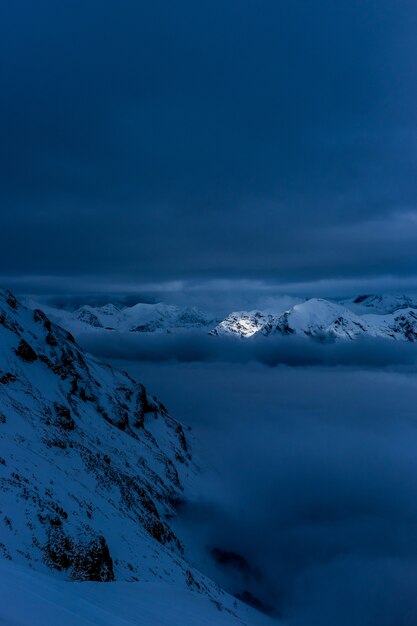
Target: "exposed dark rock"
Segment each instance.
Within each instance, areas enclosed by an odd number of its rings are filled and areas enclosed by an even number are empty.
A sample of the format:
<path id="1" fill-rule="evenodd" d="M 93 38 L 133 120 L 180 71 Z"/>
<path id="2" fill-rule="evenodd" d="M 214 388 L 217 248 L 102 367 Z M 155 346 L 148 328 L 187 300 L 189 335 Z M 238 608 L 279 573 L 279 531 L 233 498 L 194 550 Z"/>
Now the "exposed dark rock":
<path id="1" fill-rule="evenodd" d="M 180 444 L 183 450 L 186 452 L 188 451 L 187 443 L 186 440 L 182 426 L 178 423 L 176 430 Z"/>
<path id="2" fill-rule="evenodd" d="M 15 351 L 16 355 L 20 357 L 23 360 L 27 362 L 34 362 L 38 357 L 36 353 L 30 345 L 23 339 L 22 339 L 19 344 L 18 348 Z"/>
<path id="3" fill-rule="evenodd" d="M 11 383 L 9 382 L 14 382 L 18 379 L 17 378 L 14 374 L 10 373 L 7 373 L 0 377 L 0 384 L 1 384 L 5 385 Z"/>
<path id="4" fill-rule="evenodd" d="M 45 548 L 45 560 L 48 566 L 61 571 L 69 568 L 73 561 L 73 551 L 74 547 L 71 538 L 67 536 L 64 532 L 61 524 L 57 525 L 53 524 L 49 530 L 47 544 Z"/>
<path id="5" fill-rule="evenodd" d="M 400 329 L 404 334 L 408 341 L 414 342 L 417 338 L 417 332 L 410 319 L 405 316 L 400 316 L 398 320 L 398 325 Z M 416 316 L 412 314 L 411 317 L 416 321 Z"/>
<path id="6" fill-rule="evenodd" d="M 5 311 L 0 311 L 0 323 L 2 326 L 16 334 L 20 332 L 23 332 L 23 330 L 16 320 L 14 320 L 8 315 L 7 315 Z"/>
<path id="7" fill-rule="evenodd" d="M 201 585 L 200 584 L 195 578 L 190 570 L 186 570 L 186 582 L 187 586 L 191 589 L 196 589 L 200 590 L 201 589 Z"/>
<path id="8" fill-rule="evenodd" d="M 73 565 L 71 577 L 73 580 L 84 581 L 109 582 L 114 581 L 113 561 L 111 557 L 109 549 L 104 536 L 99 536 L 86 545 L 78 544 L 74 551 L 73 558 Z"/>
<path id="9" fill-rule="evenodd" d="M 77 316 L 79 320 L 91 326 L 98 328 L 102 328 L 102 325 L 99 319 L 95 314 L 88 310 L 84 309 L 84 310 L 80 311 Z"/>
<path id="10" fill-rule="evenodd" d="M 55 347 L 58 345 L 58 341 L 57 340 L 51 331 L 47 334 L 46 338 L 46 342 L 49 346 L 54 347 Z"/>
<path id="11" fill-rule="evenodd" d="M 153 401 L 149 399 L 145 388 L 143 385 L 139 385 L 139 391 L 137 401 L 137 409 L 135 413 L 136 419 L 135 426 L 141 428 L 144 426 L 145 415 L 149 413 L 153 413 L 157 412 L 158 407 Z"/>
<path id="12" fill-rule="evenodd" d="M 159 542 L 163 544 L 167 542 L 167 538 L 164 525 L 160 520 L 154 519 L 150 519 L 145 522 L 145 527 L 149 534 Z"/>
<path id="13" fill-rule="evenodd" d="M 124 430 L 128 425 L 128 412 L 125 410 L 120 410 L 117 414 L 117 419 L 115 423 L 115 424 L 119 429 Z"/>
<path id="14" fill-rule="evenodd" d="M 36 323 L 42 323 L 46 328 L 49 321 L 49 327 L 51 324 L 43 311 L 39 309 L 35 309 L 33 312 L 33 318 Z"/>
<path id="15" fill-rule="evenodd" d="M 17 310 L 18 304 L 17 300 L 13 294 L 9 291 L 7 290 L 5 290 L 6 302 L 13 310 Z"/>
<path id="16" fill-rule="evenodd" d="M 54 406 L 57 419 L 57 425 L 61 428 L 67 431 L 72 431 L 75 427 L 75 422 L 71 415 L 69 409 L 65 405 L 57 404 L 57 402 Z"/>
<path id="17" fill-rule="evenodd" d="M 65 533 L 62 522 L 57 516 L 50 520 L 47 544 L 45 548 L 45 561 L 49 567 L 59 570 L 71 570 L 70 576 L 72 580 L 83 581 L 110 582 L 114 580 L 113 562 L 105 539 L 102 535 L 77 542 Z"/>
<path id="18" fill-rule="evenodd" d="M 41 355 L 43 354 L 39 355 L 39 360 L 46 364 L 49 369 L 52 369 L 53 367 L 51 360 L 45 355 Z"/>
<path id="19" fill-rule="evenodd" d="M 168 459 L 167 458 L 166 467 L 166 474 L 169 479 L 176 485 L 180 488 L 180 482 L 177 469 L 175 467 L 173 463 Z"/>
<path id="20" fill-rule="evenodd" d="M 78 397 L 84 402 L 96 402 L 97 400 L 96 396 L 94 394 L 82 387 L 78 389 L 78 383 L 77 385 Z M 75 383 L 78 381 L 74 381 Z"/>

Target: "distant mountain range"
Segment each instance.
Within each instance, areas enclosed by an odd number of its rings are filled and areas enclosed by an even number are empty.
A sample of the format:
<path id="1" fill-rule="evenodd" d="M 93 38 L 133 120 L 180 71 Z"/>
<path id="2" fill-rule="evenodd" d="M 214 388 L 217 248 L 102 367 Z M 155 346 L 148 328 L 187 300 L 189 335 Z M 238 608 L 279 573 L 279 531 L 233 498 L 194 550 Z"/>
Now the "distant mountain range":
<path id="1" fill-rule="evenodd" d="M 140 303 L 130 307 L 119 307 L 113 304 L 96 307 L 85 305 L 73 311 L 46 306 L 28 299 L 25 304 L 32 308 L 40 308 L 56 323 L 76 334 L 86 330 L 97 329 L 124 332 L 155 333 L 164 333 L 179 332 L 194 329 L 204 329 L 211 330 L 218 321 L 211 316 L 194 307 L 180 307 L 173 305 L 161 303 L 154 304 Z"/>
<path id="2" fill-rule="evenodd" d="M 217 337 L 235 337 L 246 339 L 261 336 L 282 336 L 297 335 L 323 341 L 354 340 L 362 336 L 412 342 L 417 339 L 417 296 L 401 294 L 383 294 L 379 295 L 361 295 L 351 299 L 329 300 L 318 298 L 311 298 L 286 310 L 258 310 L 233 312 L 221 320 L 194 307 L 181 307 L 164 303 L 152 304 L 140 303 L 130 307 L 118 307 L 113 304 L 97 307 L 86 305 L 74 311 L 59 309 L 28 302 L 31 307 L 40 306 L 53 321 L 77 335 L 90 330 L 165 334 L 169 333 L 202 332 Z"/>
<path id="3" fill-rule="evenodd" d="M 323 340 L 352 340 L 362 337 L 369 337 L 405 341 L 415 341 L 417 337 L 417 302 L 406 296 L 360 296 L 351 300 L 336 302 L 317 298 L 313 298 L 294 306 L 288 310 L 279 313 L 256 311 L 231 313 L 210 332 L 214 336 L 234 336 L 245 338 L 260 336 L 282 336 L 295 335 Z"/>

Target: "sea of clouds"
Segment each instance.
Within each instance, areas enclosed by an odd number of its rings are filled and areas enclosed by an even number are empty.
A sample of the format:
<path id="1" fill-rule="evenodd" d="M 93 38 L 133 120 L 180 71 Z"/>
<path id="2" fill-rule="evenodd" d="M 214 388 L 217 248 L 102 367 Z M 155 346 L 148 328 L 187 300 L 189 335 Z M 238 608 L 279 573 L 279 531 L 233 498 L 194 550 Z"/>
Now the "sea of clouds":
<path id="1" fill-rule="evenodd" d="M 242 363 L 257 362 L 273 367 L 283 364 L 292 366 L 321 365 L 333 365 L 383 367 L 403 365 L 409 367 L 417 363 L 417 347 L 414 343 L 375 338 L 359 338 L 354 341 L 322 342 L 305 337 L 291 336 L 274 336 L 239 339 L 235 337 L 214 337 L 205 332 L 195 331 L 176 333 L 124 333 L 95 330 L 80 334 L 77 338 L 86 350 L 104 358 L 117 358 L 134 361 L 162 362 L 167 361 L 190 362 L 219 362 Z"/>
<path id="2" fill-rule="evenodd" d="M 326 344 L 294 338 L 253 341 L 227 340 L 193 334 L 152 336 L 91 333 L 81 339 L 87 348 L 129 371 L 167 405 L 170 412 L 191 429 L 193 456 L 201 468 L 197 492 L 178 510 L 177 530 L 185 539 L 188 556 L 196 565 L 232 592 L 249 598 L 293 626 L 414 626 L 417 622 L 417 411 L 416 348 L 413 344 L 385 341 L 366 341 Z"/>

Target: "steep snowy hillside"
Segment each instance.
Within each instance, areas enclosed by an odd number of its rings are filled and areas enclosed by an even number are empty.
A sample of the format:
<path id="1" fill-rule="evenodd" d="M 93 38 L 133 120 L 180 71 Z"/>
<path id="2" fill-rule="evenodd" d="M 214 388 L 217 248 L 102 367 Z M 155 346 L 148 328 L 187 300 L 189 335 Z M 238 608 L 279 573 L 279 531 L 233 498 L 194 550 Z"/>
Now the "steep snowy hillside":
<path id="1" fill-rule="evenodd" d="M 174 512 L 173 506 L 182 496 L 182 478 L 189 479 L 192 469 L 186 439 L 181 425 L 168 415 L 164 407 L 126 374 L 115 370 L 82 352 L 69 333 L 52 324 L 42 312 L 29 310 L 22 306 L 7 292 L 0 292 L 0 409 L 2 520 L 0 527 L 1 550 L 5 556 L 20 561 L 30 561 L 34 567 L 62 570 L 72 579 L 108 580 L 117 579 L 130 580 L 161 575 L 152 555 L 159 554 L 163 568 L 174 578 L 187 575 L 179 560 L 182 548 L 166 521 Z"/>
<path id="2" fill-rule="evenodd" d="M 220 336 L 235 336 L 243 338 L 258 336 L 281 335 L 294 335 L 305 336 L 322 340 L 351 340 L 362 336 L 375 337 L 405 341 L 417 341 L 417 309 L 407 308 L 401 308 L 392 313 L 382 314 L 369 313 L 359 315 L 344 305 L 322 299 L 314 298 L 294 306 L 289 310 L 277 315 L 267 314 L 259 311 L 234 313 L 225 318 L 210 334 Z"/>
<path id="3" fill-rule="evenodd" d="M 188 589 L 207 596 L 206 607 L 215 602 L 216 613 L 224 609 L 226 617 L 218 623 L 231 623 L 234 613 L 244 614 L 246 609 L 186 562 L 183 556 L 183 544 L 170 527 L 170 520 L 175 514 L 175 504 L 193 493 L 197 472 L 192 461 L 189 446 L 181 424 L 170 416 L 163 405 L 152 397 L 126 373 L 118 371 L 83 352 L 68 332 L 50 322 L 42 311 L 25 308 L 8 292 L 0 290 L 0 556 L 12 565 L 29 566 L 34 572 L 53 573 L 59 581 L 145 581 L 175 585 L 178 594 Z M 111 616 L 95 623 L 113 624 Z M 61 623 L 58 602 L 56 623 Z M 106 593 L 97 592 L 104 603 Z M 124 588 L 120 587 L 118 592 L 123 599 Z M 109 603 L 108 609 L 115 611 L 115 606 Z M 166 591 L 167 598 L 172 598 L 173 593 Z"/>
<path id="4" fill-rule="evenodd" d="M 99 329 L 116 330 L 122 332 L 170 333 L 193 329 L 210 329 L 218 322 L 209 315 L 193 307 L 180 307 L 163 303 L 153 304 L 139 303 L 130 307 L 119 308 L 112 304 L 96 307 L 85 305 L 75 311 L 68 311 L 42 305 L 28 301 L 30 308 L 40 308 L 46 312 L 49 318 L 75 334 L 95 328 Z"/>

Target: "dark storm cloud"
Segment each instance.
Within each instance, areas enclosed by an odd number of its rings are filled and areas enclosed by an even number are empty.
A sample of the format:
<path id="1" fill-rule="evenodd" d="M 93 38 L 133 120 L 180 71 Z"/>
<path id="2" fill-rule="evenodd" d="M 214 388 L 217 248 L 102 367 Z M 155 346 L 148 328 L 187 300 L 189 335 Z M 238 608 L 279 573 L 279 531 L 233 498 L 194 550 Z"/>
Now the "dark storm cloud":
<path id="1" fill-rule="evenodd" d="M 400 277 L 416 273 L 415 99 L 416 13 L 415 2 L 369 1 L 219 2 L 61 2 L 17 0 L 2 7 L 0 25 L 2 143 L 1 148 L 1 262 L 3 275 L 49 276 L 51 285 L 57 286 L 56 276 L 83 277 L 89 285 L 105 275 L 124 282 L 219 277 L 293 281 L 392 274 Z"/>

